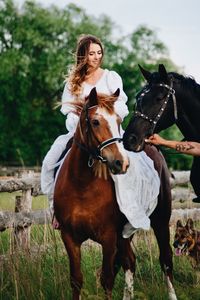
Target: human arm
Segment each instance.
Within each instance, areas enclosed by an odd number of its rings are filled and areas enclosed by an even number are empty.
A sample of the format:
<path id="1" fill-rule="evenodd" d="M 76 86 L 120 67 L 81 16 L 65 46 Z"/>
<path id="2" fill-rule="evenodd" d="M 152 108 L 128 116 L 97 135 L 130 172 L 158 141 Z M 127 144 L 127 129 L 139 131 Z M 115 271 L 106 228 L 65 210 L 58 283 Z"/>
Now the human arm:
<path id="1" fill-rule="evenodd" d="M 128 99 L 127 96 L 123 90 L 123 85 L 122 80 L 119 74 L 114 71 L 110 71 L 108 75 L 107 82 L 110 92 L 113 93 L 119 88 L 120 89 L 120 93 L 114 105 L 115 112 L 119 115 L 122 120 L 123 122 L 123 120 L 128 114 L 129 113 L 128 108 L 126 103 Z"/>
<path id="2" fill-rule="evenodd" d="M 167 147 L 173 149 L 177 150 L 177 151 L 182 153 L 191 155 L 196 156 L 200 156 L 200 143 L 196 142 L 186 141 L 180 141 L 167 140 L 163 138 L 157 134 L 154 134 L 147 139 L 145 139 L 145 142 L 148 143 L 155 145 L 159 145 Z"/>
<path id="3" fill-rule="evenodd" d="M 68 83 L 66 83 L 64 89 L 62 96 L 62 104 L 60 112 L 61 111 L 64 115 L 68 115 L 67 116 L 65 123 L 67 130 L 72 133 L 75 133 L 76 128 L 79 120 L 79 116 L 73 112 L 72 111 L 72 107 L 71 103 L 74 99 L 74 97 L 71 93 L 69 89 Z"/>

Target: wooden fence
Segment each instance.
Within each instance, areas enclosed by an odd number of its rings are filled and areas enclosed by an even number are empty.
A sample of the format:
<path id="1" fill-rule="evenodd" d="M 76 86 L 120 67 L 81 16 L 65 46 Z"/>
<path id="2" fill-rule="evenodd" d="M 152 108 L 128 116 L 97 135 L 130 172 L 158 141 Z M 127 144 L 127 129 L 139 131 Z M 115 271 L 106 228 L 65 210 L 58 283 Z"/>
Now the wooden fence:
<path id="1" fill-rule="evenodd" d="M 49 209 L 43 210 L 32 211 L 32 204 L 33 196 L 37 196 L 42 194 L 40 186 L 40 174 L 37 175 L 32 173 L 24 173 L 21 178 L 11 177 L 0 177 L 0 192 L 6 192 L 13 193 L 11 192 L 21 191 L 21 195 L 17 195 L 15 198 L 15 212 L 5 211 L 0 211 L 0 231 L 4 231 L 8 228 L 13 228 L 13 232 L 14 248 L 18 248 L 29 249 L 30 237 L 30 230 L 32 224 L 42 224 L 49 223 L 51 219 L 51 214 Z"/>
<path id="2" fill-rule="evenodd" d="M 7 192 L 11 193 L 17 191 L 21 191 L 21 195 L 16 196 L 15 203 L 15 212 L 0 211 L 0 231 L 4 231 L 8 228 L 13 228 L 14 236 L 14 244 L 16 247 L 25 248 L 25 249 L 29 247 L 29 241 L 30 229 L 32 224 L 42 224 L 49 223 L 52 217 L 49 209 L 43 210 L 32 211 L 32 197 L 42 194 L 40 186 L 40 174 L 37 175 L 33 174 L 25 174 L 20 178 L 11 177 L 5 178 L 0 178 L 0 192 Z M 189 183 L 189 171 L 183 171 L 179 172 L 173 172 L 171 180 L 172 192 L 173 201 L 183 201 L 191 200 L 195 196 Z M 200 208 L 188 208 L 184 209 L 173 209 L 171 219 L 170 221 L 172 225 L 179 219 L 185 219 L 189 217 L 193 218 L 195 220 L 200 220 Z"/>

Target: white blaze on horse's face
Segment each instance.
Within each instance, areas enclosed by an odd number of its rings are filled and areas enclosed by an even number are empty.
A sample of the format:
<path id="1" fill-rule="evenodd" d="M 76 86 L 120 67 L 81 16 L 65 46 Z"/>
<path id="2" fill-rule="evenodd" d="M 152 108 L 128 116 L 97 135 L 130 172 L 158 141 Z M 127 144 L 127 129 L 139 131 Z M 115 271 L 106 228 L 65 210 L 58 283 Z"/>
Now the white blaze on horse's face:
<path id="1" fill-rule="evenodd" d="M 125 173 L 126 172 L 129 165 L 129 160 L 127 152 L 124 147 L 122 142 L 120 142 L 116 141 L 116 142 L 104 148 L 102 151 L 103 156 L 105 156 L 108 161 L 110 160 L 117 159 L 123 162 L 122 169 L 123 173 Z M 105 108 L 100 108 L 98 107 L 95 114 L 100 117 L 101 116 L 106 122 L 107 120 L 107 131 L 111 132 L 109 137 L 108 135 L 106 139 L 111 138 L 117 138 L 117 137 L 121 138 L 120 131 L 120 126 L 119 117 L 114 113 L 112 114 L 108 112 Z M 114 157 L 117 156 L 118 154 L 118 157 Z M 120 158 L 121 155 L 121 160 Z"/>

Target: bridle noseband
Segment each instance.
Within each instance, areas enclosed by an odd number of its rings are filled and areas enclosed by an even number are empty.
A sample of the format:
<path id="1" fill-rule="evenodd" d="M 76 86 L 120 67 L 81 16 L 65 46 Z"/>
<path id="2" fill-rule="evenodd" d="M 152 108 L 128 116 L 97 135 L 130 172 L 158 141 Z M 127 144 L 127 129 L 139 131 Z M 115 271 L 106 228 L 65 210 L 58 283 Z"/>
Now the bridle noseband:
<path id="1" fill-rule="evenodd" d="M 94 107 L 95 106 L 89 107 L 86 105 L 84 109 L 85 109 L 86 115 L 86 119 L 85 119 L 87 126 L 86 131 L 87 141 L 85 146 L 85 143 L 79 143 L 75 138 L 74 140 L 77 146 L 81 149 L 85 151 L 89 154 L 88 165 L 90 167 L 92 167 L 95 159 L 101 161 L 102 163 L 106 163 L 107 161 L 102 155 L 102 150 L 106 147 L 114 143 L 119 142 L 119 143 L 122 142 L 123 139 L 119 137 L 114 137 L 106 140 L 101 143 L 98 141 L 96 137 L 95 138 L 99 144 L 97 147 L 91 149 L 89 146 L 89 138 L 92 134 L 91 124 L 90 121 L 88 113 L 88 110 Z M 82 137 L 83 135 L 82 131 L 83 132 L 80 120 L 79 118 L 79 122 L 81 133 Z"/>
<path id="2" fill-rule="evenodd" d="M 149 122 L 152 124 L 152 133 L 154 130 L 156 125 L 163 113 L 171 96 L 172 96 L 173 103 L 174 109 L 174 117 L 176 122 L 178 118 L 177 115 L 177 106 L 175 94 L 175 90 L 173 88 L 173 84 L 172 80 L 170 85 L 168 85 L 163 83 L 155 84 L 152 86 L 164 87 L 168 89 L 168 92 L 160 109 L 158 113 L 155 117 L 156 118 L 151 118 L 147 115 L 142 112 L 141 102 L 143 97 L 147 94 L 150 90 L 149 86 L 146 86 L 143 91 L 139 97 L 137 101 L 136 109 L 134 113 L 134 116 L 140 117 Z M 140 109 L 141 111 L 138 110 L 138 104 L 140 104 Z"/>

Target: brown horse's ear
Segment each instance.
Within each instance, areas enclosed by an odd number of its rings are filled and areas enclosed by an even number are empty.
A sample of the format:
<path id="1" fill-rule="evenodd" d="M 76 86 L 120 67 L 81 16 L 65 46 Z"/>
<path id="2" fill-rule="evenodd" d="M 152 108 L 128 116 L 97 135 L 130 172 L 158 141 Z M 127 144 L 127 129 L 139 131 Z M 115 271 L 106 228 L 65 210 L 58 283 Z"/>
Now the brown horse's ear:
<path id="1" fill-rule="evenodd" d="M 160 76 L 162 80 L 162 81 L 167 82 L 169 81 L 169 78 L 166 70 L 164 65 L 163 64 L 159 64 L 158 71 Z"/>
<path id="2" fill-rule="evenodd" d="M 112 94 L 113 95 L 111 96 L 118 97 L 120 93 L 120 89 L 119 88 Z"/>
<path id="3" fill-rule="evenodd" d="M 186 228 L 189 232 L 193 231 L 194 227 L 193 221 L 190 217 L 187 221 L 185 228 L 186 226 Z"/>
<path id="4" fill-rule="evenodd" d="M 94 106 L 98 104 L 97 92 L 95 86 L 90 92 L 90 93 L 88 97 L 88 105 L 89 107 Z"/>
<path id="5" fill-rule="evenodd" d="M 177 229 L 179 227 L 183 227 L 181 220 L 178 220 L 176 224 Z"/>
<path id="6" fill-rule="evenodd" d="M 147 70 L 146 70 L 138 64 L 140 70 L 143 76 L 146 80 L 147 81 L 149 82 L 150 81 L 151 73 L 152 72 L 150 72 Z"/>

